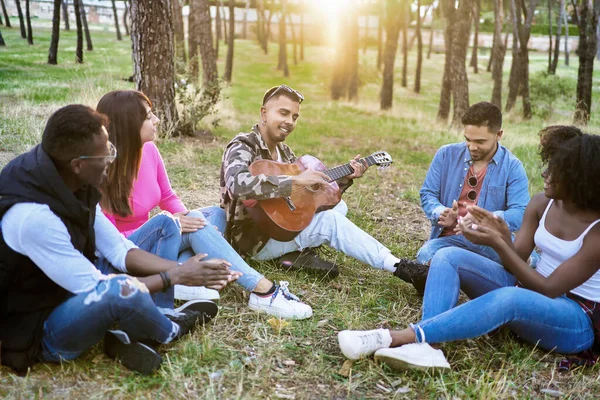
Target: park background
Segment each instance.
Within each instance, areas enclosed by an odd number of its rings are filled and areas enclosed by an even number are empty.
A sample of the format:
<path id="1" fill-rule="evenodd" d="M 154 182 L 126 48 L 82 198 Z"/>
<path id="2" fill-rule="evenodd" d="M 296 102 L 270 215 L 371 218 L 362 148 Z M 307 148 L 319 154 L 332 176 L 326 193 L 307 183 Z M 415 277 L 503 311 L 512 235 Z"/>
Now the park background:
<path id="1" fill-rule="evenodd" d="M 154 19 L 149 27 L 132 20 L 132 11 L 153 2 L 83 1 L 76 18 L 73 1 L 66 2 L 69 30 L 62 15 L 55 65 L 49 63 L 55 1 L 22 1 L 24 39 L 15 0 L 0 0 L 6 6 L 10 28 L 3 15 L 0 31 L 5 45 L 0 47 L 0 166 L 39 142 L 45 121 L 53 111 L 69 103 L 81 103 L 94 107 L 103 94 L 113 89 L 143 88 L 145 76 L 154 73 L 141 64 L 135 41 L 155 42 L 174 57 L 149 57 L 151 67 L 158 67 L 157 79 L 171 79 L 172 97 L 164 100 L 149 94 L 154 103 L 172 105 L 176 112 L 160 109 L 164 136 L 158 141 L 174 188 L 189 208 L 218 203 L 218 170 L 224 145 L 239 131 L 248 131 L 257 120 L 262 93 L 270 87 L 284 82 L 305 94 L 299 124 L 288 142 L 298 155 L 310 153 L 334 167 L 359 153 L 364 156 L 383 149 L 395 159 L 388 171 L 369 170 L 345 195 L 352 220 L 400 256 L 413 257 L 429 234 L 429 224 L 420 208 L 418 191 L 437 147 L 463 139 L 455 114 L 459 115 L 467 87 L 467 104 L 492 100 L 496 80 L 501 76 L 501 107 L 505 111 L 514 58 L 522 55 L 523 47 L 513 50 L 513 25 L 526 28 L 529 14 L 531 37 L 526 40 L 530 114 L 525 113 L 523 83 L 517 85 L 518 100 L 505 116 L 503 144 L 522 160 L 530 180 L 531 195 L 542 190 L 537 133 L 546 125 L 579 123 L 586 132 L 598 133 L 598 71 L 593 69 L 589 112 L 577 120 L 580 29 L 574 21 L 576 7 L 556 1 L 546 3 L 518 0 L 512 2 L 467 0 L 454 3 L 454 15 L 448 2 L 414 2 L 393 0 L 267 1 L 233 1 L 235 19 L 231 36 L 229 0 L 179 2 L 184 37 L 179 41 L 173 9 L 162 10 L 167 19 Z M 74 363 L 36 365 L 24 379 L 0 367 L 0 397 L 17 398 L 195 397 L 206 398 L 540 398 L 549 397 L 594 398 L 600 389 L 598 367 L 558 374 L 554 364 L 563 357 L 541 351 L 501 330 L 494 335 L 442 346 L 453 370 L 446 372 L 393 372 L 368 359 L 349 364 L 339 351 L 336 336 L 340 329 L 400 328 L 419 319 L 421 300 L 409 285 L 332 251 L 327 258 L 340 264 L 341 276 L 333 281 L 299 272 L 285 272 L 272 263 L 252 263 L 258 270 L 275 279 L 288 279 L 297 293 L 313 307 L 315 315 L 310 321 L 280 321 L 249 311 L 246 293 L 234 285 L 222 292 L 220 314 L 216 321 L 187 339 L 162 349 L 166 361 L 156 375 L 146 377 L 130 372 L 107 358 L 99 344 Z M 554 52 L 549 52 L 549 21 L 554 22 L 553 41 L 556 48 L 556 22 L 567 18 L 569 25 L 569 65 L 565 64 L 564 35 L 553 71 Z M 454 82 L 447 114 L 440 116 L 444 71 L 455 48 L 461 57 L 451 65 Z M 207 83 L 203 56 L 195 72 L 189 49 L 203 51 L 210 42 L 217 74 Z M 198 4 L 210 5 L 211 39 L 206 42 L 207 31 L 187 22 Z M 81 11 L 85 11 L 93 50 L 85 50 L 84 43 Z M 497 9 L 503 9 L 500 32 L 504 49 L 494 41 Z M 452 29 L 464 39 L 446 52 L 445 40 Z M 505 53 L 495 75 L 490 55 Z M 159 68 L 165 58 L 173 64 L 170 75 Z M 468 23 L 454 17 L 467 7 Z M 511 4 L 525 6 L 512 19 Z M 152 31 L 167 26 L 173 36 Z M 173 0 L 166 0 L 157 6 L 175 6 Z"/>

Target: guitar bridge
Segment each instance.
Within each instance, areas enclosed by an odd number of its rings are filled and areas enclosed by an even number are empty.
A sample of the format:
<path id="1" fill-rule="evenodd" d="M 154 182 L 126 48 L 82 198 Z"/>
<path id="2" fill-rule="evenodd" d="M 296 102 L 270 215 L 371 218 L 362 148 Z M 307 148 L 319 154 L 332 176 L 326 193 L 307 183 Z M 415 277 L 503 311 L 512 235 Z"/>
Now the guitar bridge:
<path id="1" fill-rule="evenodd" d="M 283 197 L 283 198 L 291 211 L 295 211 L 296 209 L 296 207 L 289 196 L 285 197 Z"/>

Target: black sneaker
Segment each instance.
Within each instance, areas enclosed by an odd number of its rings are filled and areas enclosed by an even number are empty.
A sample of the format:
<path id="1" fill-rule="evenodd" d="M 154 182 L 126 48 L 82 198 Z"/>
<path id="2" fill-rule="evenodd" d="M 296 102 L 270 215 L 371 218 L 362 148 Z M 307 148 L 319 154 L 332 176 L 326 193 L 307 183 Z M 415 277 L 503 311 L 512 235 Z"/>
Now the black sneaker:
<path id="1" fill-rule="evenodd" d="M 190 311 L 194 311 L 200 313 L 201 317 L 197 322 L 202 325 L 212 320 L 218 313 L 218 306 L 213 302 L 209 300 L 192 300 L 186 302 L 181 306 L 174 309 L 175 315 L 180 314 L 184 314 Z"/>
<path id="2" fill-rule="evenodd" d="M 408 283 L 412 284 L 419 294 L 419 295 L 423 296 L 429 269 L 429 266 L 407 259 L 402 259 L 397 263 L 395 264 L 396 268 L 394 275 Z"/>
<path id="3" fill-rule="evenodd" d="M 176 337 L 173 338 L 173 340 L 179 340 L 185 335 L 192 332 L 198 325 L 203 325 L 204 317 L 202 312 L 195 311 L 191 310 L 186 310 L 186 311 L 172 315 L 166 314 L 165 316 L 180 327 L 179 332 Z"/>
<path id="4" fill-rule="evenodd" d="M 324 260 L 318 256 L 315 248 L 305 248 L 302 252 L 296 251 L 286 254 L 278 259 L 279 264 L 286 269 L 300 269 L 325 275 L 332 279 L 337 277 L 340 274 L 336 264 Z"/>
<path id="5" fill-rule="evenodd" d="M 147 375 L 151 374 L 159 368 L 162 362 L 162 357 L 149 345 L 139 342 L 130 342 L 128 335 L 124 331 L 116 330 L 106 332 L 104 339 L 104 351 L 109 358 L 119 361 L 124 366 L 129 369 L 141 373 L 139 374 Z"/>

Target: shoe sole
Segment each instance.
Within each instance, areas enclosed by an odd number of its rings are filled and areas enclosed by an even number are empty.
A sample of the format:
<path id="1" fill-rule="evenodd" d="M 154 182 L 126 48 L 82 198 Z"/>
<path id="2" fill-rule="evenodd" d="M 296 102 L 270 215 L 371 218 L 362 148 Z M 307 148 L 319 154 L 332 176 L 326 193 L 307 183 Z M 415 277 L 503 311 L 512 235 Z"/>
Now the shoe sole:
<path id="1" fill-rule="evenodd" d="M 391 355 L 381 354 L 375 354 L 374 358 L 376 362 L 383 363 L 395 370 L 408 370 L 415 369 L 420 370 L 443 369 L 450 369 L 446 366 L 426 366 L 413 363 L 407 360 L 403 360 L 396 357 L 392 357 Z"/>
<path id="2" fill-rule="evenodd" d="M 123 343 L 116 335 L 111 332 L 106 332 L 104 340 L 104 350 L 107 356 L 112 359 L 118 361 L 124 366 L 129 369 L 148 376 L 160 368 L 162 361 L 162 357 L 154 350 L 150 347 L 140 342 L 133 342 L 129 344 Z"/>
<path id="3" fill-rule="evenodd" d="M 213 302 L 209 300 L 193 300 L 188 302 L 180 307 L 174 309 L 175 313 L 181 313 L 185 310 L 190 310 L 198 312 L 202 314 L 202 318 L 197 321 L 201 324 L 207 323 L 212 320 L 218 313 L 218 306 Z"/>
<path id="4" fill-rule="evenodd" d="M 265 314 L 284 319 L 301 320 L 311 318 L 313 314 L 312 310 L 304 315 L 299 315 L 289 314 L 284 312 L 280 312 L 274 309 L 275 312 L 270 312 L 261 307 L 252 304 L 248 304 L 249 308 L 260 313 L 265 313 Z"/>

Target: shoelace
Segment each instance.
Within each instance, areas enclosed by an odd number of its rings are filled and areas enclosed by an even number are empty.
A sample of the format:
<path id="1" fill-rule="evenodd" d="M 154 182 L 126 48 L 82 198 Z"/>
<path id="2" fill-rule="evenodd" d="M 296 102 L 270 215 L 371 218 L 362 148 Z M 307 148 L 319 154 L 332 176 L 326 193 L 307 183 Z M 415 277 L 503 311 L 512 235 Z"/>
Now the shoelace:
<path id="1" fill-rule="evenodd" d="M 280 281 L 278 285 L 277 283 L 275 291 L 272 296 L 270 302 L 271 305 L 274 300 L 280 292 L 286 299 L 296 301 L 300 301 L 298 297 L 289 292 L 288 285 L 289 287 L 289 282 L 287 281 Z"/>
<path id="2" fill-rule="evenodd" d="M 382 346 L 382 343 L 381 338 L 378 332 L 374 332 L 360 336 L 363 346 L 367 346 L 370 349 L 374 348 L 378 348 Z"/>

